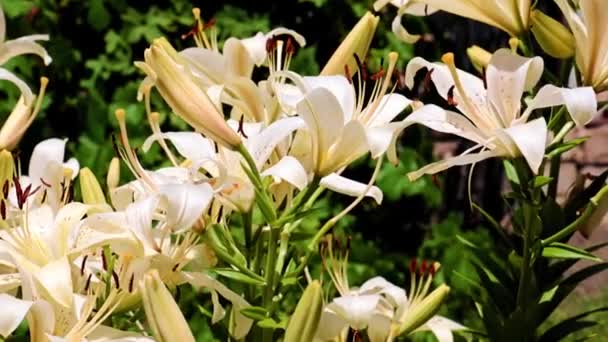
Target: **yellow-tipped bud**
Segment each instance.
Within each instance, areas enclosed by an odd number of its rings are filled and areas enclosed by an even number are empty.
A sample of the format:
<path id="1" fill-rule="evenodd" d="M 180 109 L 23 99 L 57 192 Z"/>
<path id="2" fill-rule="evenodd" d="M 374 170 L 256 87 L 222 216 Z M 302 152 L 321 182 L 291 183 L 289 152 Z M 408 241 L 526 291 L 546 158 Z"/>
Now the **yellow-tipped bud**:
<path id="1" fill-rule="evenodd" d="M 365 57 L 369 49 L 379 21 L 378 17 L 373 15 L 371 12 L 367 12 L 353 28 L 338 47 L 322 70 L 320 75 L 343 75 L 345 71 L 345 65 L 353 76 L 358 70 L 358 66 L 354 57 L 355 53 L 362 61 Z"/>
<path id="2" fill-rule="evenodd" d="M 159 342 L 179 341 L 187 342 L 195 340 L 186 321 L 173 297 L 160 278 L 158 271 L 154 269 L 147 273 L 144 277 L 140 287 L 144 309 L 148 323 L 154 335 Z"/>
<path id="3" fill-rule="evenodd" d="M 486 50 L 476 45 L 473 45 L 467 49 L 467 54 L 472 64 L 478 72 L 482 72 L 486 68 L 489 63 L 491 59 L 492 54 Z"/>
<path id="4" fill-rule="evenodd" d="M 9 184 L 12 180 L 15 168 L 12 153 L 6 150 L 2 150 L 0 153 L 0 187 L 3 187 L 8 180 Z"/>
<path id="5" fill-rule="evenodd" d="M 104 194 L 100 185 L 97 179 L 93 173 L 89 168 L 83 168 L 80 170 L 79 177 L 80 187 L 82 195 L 83 201 L 85 204 L 94 205 L 100 205 L 107 204 Z"/>
<path id="6" fill-rule="evenodd" d="M 442 284 L 427 296 L 419 303 L 414 306 L 403 320 L 399 328 L 397 336 L 402 334 L 406 335 L 412 332 L 424 324 L 435 315 L 446 298 L 450 291 L 450 287 L 444 284 Z"/>
<path id="7" fill-rule="evenodd" d="M 556 20 L 538 10 L 533 10 L 531 14 L 531 30 L 537 41 L 544 51 L 551 56 L 556 58 L 565 59 L 572 57 L 575 52 L 575 44 L 573 35 L 566 27 Z"/>
<path id="8" fill-rule="evenodd" d="M 298 303 L 294 313 L 291 317 L 286 330 L 284 342 L 313 341 L 321 317 L 323 306 L 323 293 L 321 285 L 319 281 L 315 280 L 308 285 Z"/>
<path id="9" fill-rule="evenodd" d="M 156 87 L 163 98 L 177 115 L 197 130 L 216 142 L 233 150 L 242 143 L 240 136 L 228 126 L 221 111 L 215 106 L 206 93 L 197 83 L 185 60 L 171 45 L 165 38 L 154 39 L 154 43 L 145 52 L 145 63 L 137 63 L 137 65 L 152 78 Z"/>
<path id="10" fill-rule="evenodd" d="M 111 160 L 111 161 L 109 165 L 107 174 L 106 179 L 106 183 L 109 189 L 111 190 L 115 188 L 119 185 L 120 179 L 120 162 L 119 158 L 115 157 Z"/>
<path id="11" fill-rule="evenodd" d="M 513 37 L 509 39 L 508 43 L 512 52 L 513 53 L 515 54 L 516 53 L 520 43 L 520 40 L 516 38 Z"/>

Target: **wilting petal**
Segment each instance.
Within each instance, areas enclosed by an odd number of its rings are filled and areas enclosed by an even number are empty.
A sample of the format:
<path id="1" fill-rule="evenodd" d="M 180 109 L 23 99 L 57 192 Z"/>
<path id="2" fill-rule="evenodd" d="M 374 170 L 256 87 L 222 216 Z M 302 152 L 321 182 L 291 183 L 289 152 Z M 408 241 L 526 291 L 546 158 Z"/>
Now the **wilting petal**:
<path id="1" fill-rule="evenodd" d="M 529 58 L 519 56 L 506 49 L 501 49 L 494 53 L 487 68 L 486 77 L 488 92 L 488 99 L 497 111 L 502 121 L 503 127 L 508 127 L 520 112 L 523 93 L 533 88 L 538 82 L 542 74 L 544 66 L 543 59 L 539 57 Z"/>
<path id="2" fill-rule="evenodd" d="M 408 125 L 415 123 L 421 124 L 436 131 L 444 133 L 454 134 L 472 141 L 482 144 L 485 141 L 483 133 L 466 118 L 462 115 L 449 111 L 445 110 L 440 107 L 430 104 L 432 105 L 426 105 L 416 110 L 406 118 L 403 122 Z"/>
<path id="3" fill-rule="evenodd" d="M 326 307 L 346 320 L 353 329 L 357 330 L 361 330 L 366 328 L 370 322 L 376 308 L 380 300 L 380 296 L 376 295 L 358 295 L 353 296 L 344 296 L 336 298 Z"/>
<path id="4" fill-rule="evenodd" d="M 7 294 L 1 293 L 0 296 L 0 335 L 6 339 L 19 325 L 24 319 L 27 314 L 34 303 L 30 301 L 21 300 Z"/>
<path id="5" fill-rule="evenodd" d="M 171 184 L 159 186 L 159 192 L 165 196 L 168 204 L 166 212 L 166 220 L 169 227 L 175 232 L 179 232 L 189 228 L 199 219 L 208 208 L 210 204 L 214 194 L 213 190 L 209 184 L 204 183 L 196 185 L 192 184 Z"/>
<path id="6" fill-rule="evenodd" d="M 291 156 L 286 156 L 260 174 L 263 176 L 272 176 L 275 183 L 281 182 L 283 179 L 297 188 L 298 190 L 302 190 L 307 185 L 308 181 L 307 172 L 298 160 Z"/>
<path id="7" fill-rule="evenodd" d="M 583 126 L 592 120 L 598 112 L 596 95 L 592 87 L 583 87 L 571 89 L 565 88 L 561 88 L 551 85 L 546 85 L 538 91 L 535 97 L 529 105 L 523 115 L 521 120 L 525 121 L 532 111 L 536 109 L 556 106 L 565 105 L 573 121 L 579 126 Z"/>
<path id="8" fill-rule="evenodd" d="M 466 329 L 466 327 L 458 323 L 444 317 L 440 316 L 435 316 L 430 319 L 418 330 L 420 331 L 429 330 L 435 335 L 439 342 L 452 342 L 453 338 L 452 331 Z"/>
<path id="9" fill-rule="evenodd" d="M 367 187 L 367 184 L 361 183 L 344 177 L 334 173 L 333 173 L 326 176 L 321 179 L 320 185 L 332 191 L 350 196 L 356 197 L 361 196 Z M 377 186 L 372 186 L 365 195 L 365 196 L 373 198 L 379 205 L 382 202 L 383 194 L 381 190 Z"/>
<path id="10" fill-rule="evenodd" d="M 543 159 L 547 140 L 547 127 L 544 118 L 539 118 L 525 124 L 513 126 L 502 131 L 506 133 L 516 146 L 527 162 L 532 171 L 536 174 L 538 171 Z"/>
<path id="11" fill-rule="evenodd" d="M 201 134 L 193 132 L 167 132 L 165 133 L 152 135 L 146 139 L 142 147 L 143 151 L 147 152 L 150 148 L 153 142 L 162 139 L 167 139 L 174 145 L 180 155 L 192 161 L 197 161 L 212 158 L 215 156 L 215 151 L 213 143 L 208 139 L 204 138 Z"/>
<path id="12" fill-rule="evenodd" d="M 245 144 L 249 152 L 255 161 L 258 168 L 261 168 L 266 162 L 277 145 L 289 137 L 292 133 L 298 129 L 305 128 L 307 123 L 298 117 L 291 117 L 276 121 L 256 135 L 247 140 Z"/>
<path id="13" fill-rule="evenodd" d="M 425 174 L 434 174 L 440 172 L 449 168 L 453 166 L 466 165 L 478 162 L 489 158 L 496 157 L 498 154 L 494 151 L 484 151 L 477 153 L 460 155 L 443 160 L 433 163 L 427 165 L 413 172 L 408 173 L 408 178 L 412 181 L 416 180 Z"/>
<path id="14" fill-rule="evenodd" d="M 56 303 L 66 308 L 71 307 L 73 299 L 73 294 L 71 273 L 70 264 L 66 256 L 63 258 L 53 261 L 46 265 L 38 271 L 33 273 L 33 277 L 38 288 L 44 295 L 44 298 L 52 299 Z"/>

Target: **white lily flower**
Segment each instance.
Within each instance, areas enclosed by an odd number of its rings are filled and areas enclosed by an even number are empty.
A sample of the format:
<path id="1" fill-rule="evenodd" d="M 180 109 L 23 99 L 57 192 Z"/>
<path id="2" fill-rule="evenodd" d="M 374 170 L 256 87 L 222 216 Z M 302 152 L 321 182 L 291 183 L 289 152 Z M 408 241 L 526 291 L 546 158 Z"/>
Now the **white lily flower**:
<path id="1" fill-rule="evenodd" d="M 411 34 L 402 26 L 401 21 L 402 15 L 407 14 L 417 16 L 424 16 L 432 14 L 440 10 L 487 24 L 498 28 L 506 32 L 513 37 L 517 37 L 522 33 L 528 30 L 529 26 L 532 0 L 453 0 L 449 1 L 439 0 L 377 0 L 374 4 L 374 8 L 377 12 L 389 3 L 398 8 L 398 12 L 392 24 L 392 31 L 402 40 L 409 43 L 414 43 L 419 40 L 420 36 Z"/>
<path id="2" fill-rule="evenodd" d="M 176 148 L 179 154 L 192 164 L 193 174 L 198 174 L 198 169 L 202 168 L 209 172 L 212 178 L 208 181 L 213 183 L 218 198 L 233 209 L 244 212 L 249 211 L 254 199 L 254 192 L 253 185 L 242 168 L 243 158 L 239 153 L 220 147 L 216 153 L 211 141 L 194 132 L 169 132 L 153 135 L 144 142 L 144 152 L 148 149 L 155 140 L 168 139 Z M 271 176 L 276 183 L 285 182 L 300 190 L 304 188 L 308 182 L 308 175 L 302 166 L 295 158 L 288 156 L 271 156 L 276 147 L 285 142 L 295 130 L 302 128 L 305 124 L 298 118 L 287 118 L 276 121 L 269 126 L 262 129 L 260 124 L 243 124 L 238 127 L 234 127 L 235 130 L 241 130 L 247 137 L 244 142 L 244 146 L 252 156 L 258 169 L 262 171 L 262 176 Z M 204 181 L 201 176 L 197 176 L 192 181 Z M 267 167 L 270 159 L 277 161 Z"/>
<path id="3" fill-rule="evenodd" d="M 430 284 L 439 264 L 432 264 L 422 263 L 419 270 L 416 263 L 411 271 L 410 298 L 404 289 L 394 285 L 381 277 L 375 277 L 367 281 L 359 288 L 350 287 L 347 275 L 348 251 L 342 256 L 337 255 L 329 240 L 328 248 L 322 253 L 328 252 L 323 257 L 330 276 L 340 296 L 336 298 L 324 308 L 315 340 L 328 341 L 346 341 L 346 336 L 349 328 L 360 331 L 366 329 L 370 341 L 375 342 L 391 341 L 402 333 L 408 334 L 430 329 L 441 342 L 452 342 L 452 331 L 465 329 L 465 327 L 444 317 L 433 315 L 442 303 L 448 288 L 444 284 L 429 294 Z"/>
<path id="4" fill-rule="evenodd" d="M 576 10 L 571 7 L 568 1 L 562 0 L 555 0 L 562 11 L 575 37 L 576 55 L 576 61 L 578 68 L 582 75 L 582 79 L 585 85 L 593 86 L 594 89 L 599 92 L 608 90 L 608 38 L 605 33 L 606 23 L 608 20 L 608 2 L 601 0 L 578 0 L 581 11 L 580 17 Z"/>
<path id="5" fill-rule="evenodd" d="M 544 118 L 527 121 L 534 109 L 565 105 L 573 121 L 578 125 L 583 125 L 589 122 L 597 112 L 597 104 L 595 94 L 591 87 L 570 89 L 547 85 L 541 88 L 533 99 L 528 102 L 526 109 L 522 112 L 521 99 L 525 91 L 531 90 L 539 81 L 543 68 L 543 61 L 540 57 L 528 58 L 515 55 L 508 50 L 502 49 L 493 54 L 486 72 L 486 81 L 455 68 L 452 54 L 446 54 L 443 58 L 444 63 L 431 63 L 421 58 L 415 58 L 408 64 L 406 72 L 406 85 L 412 89 L 416 72 L 423 68 L 427 68 L 439 94 L 458 108 L 461 114 L 432 105 L 427 105 L 415 111 L 404 120 L 405 125 L 419 123 L 437 131 L 458 135 L 477 144 L 461 155 L 428 165 L 407 175 L 412 181 L 425 174 L 434 174 L 455 165 L 464 165 L 499 156 L 509 158 L 523 156 L 533 172 L 537 173 L 542 162 L 547 141 L 547 127 Z M 478 149 L 482 150 L 477 153 L 471 153 Z"/>

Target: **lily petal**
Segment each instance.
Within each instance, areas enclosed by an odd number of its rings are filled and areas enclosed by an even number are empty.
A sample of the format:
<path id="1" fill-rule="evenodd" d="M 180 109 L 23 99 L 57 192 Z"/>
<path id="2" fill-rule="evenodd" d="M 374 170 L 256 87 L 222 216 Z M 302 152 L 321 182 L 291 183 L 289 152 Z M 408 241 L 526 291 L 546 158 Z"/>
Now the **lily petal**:
<path id="1" fill-rule="evenodd" d="M 203 214 L 208 208 L 214 195 L 212 187 L 206 183 L 201 184 L 171 184 L 159 186 L 159 192 L 164 195 L 167 199 L 166 221 L 169 226 L 175 232 L 180 232 L 190 228 Z"/>
<path id="2" fill-rule="evenodd" d="M 295 158 L 291 156 L 286 156 L 280 160 L 280 161 L 261 173 L 262 176 L 272 176 L 275 183 L 278 183 L 284 180 L 294 186 L 299 190 L 301 190 L 307 185 L 308 181 L 307 172 L 299 161 Z"/>
<path id="3" fill-rule="evenodd" d="M 168 139 L 175 147 L 180 155 L 192 161 L 196 161 L 213 158 L 215 155 L 215 149 L 213 143 L 208 139 L 204 138 L 201 134 L 193 132 L 166 132 L 159 135 L 157 134 L 152 135 L 146 139 L 142 147 L 143 151 L 146 152 L 150 149 L 152 143 L 161 139 Z"/>
<path id="4" fill-rule="evenodd" d="M 543 159 L 547 140 L 547 127 L 544 118 L 539 118 L 522 125 L 516 125 L 506 129 L 503 131 L 512 141 L 517 147 L 527 162 L 532 171 L 536 174 L 538 171 Z"/>
<path id="5" fill-rule="evenodd" d="M 33 35 L 31 36 L 27 36 L 12 40 L 7 41 L 0 45 L 0 66 L 13 57 L 25 54 L 35 54 L 41 57 L 46 65 L 49 65 L 52 61 L 52 59 L 44 47 L 34 41 L 39 40 L 49 40 L 49 35 Z"/>
<path id="6" fill-rule="evenodd" d="M 63 258 L 53 261 L 46 265 L 37 272 L 33 272 L 33 277 L 39 291 L 40 291 L 44 294 L 44 298 L 52 299 L 57 304 L 67 308 L 71 307 L 73 299 L 73 291 L 70 264 L 66 256 Z"/>
<path id="7" fill-rule="evenodd" d="M 552 107 L 565 104 L 572 119 L 577 126 L 581 127 L 593 120 L 598 112 L 596 95 L 592 87 L 583 87 L 571 89 L 565 88 L 561 88 L 551 85 L 544 85 L 539 91 L 531 102 L 522 116 L 522 120 L 526 120 L 534 109 Z"/>
<path id="8" fill-rule="evenodd" d="M 34 303 L 31 301 L 21 300 L 7 294 L 1 293 L 0 296 L 0 335 L 6 339 L 19 325 L 23 320 Z"/>
<path id="9" fill-rule="evenodd" d="M 481 144 L 485 141 L 483 133 L 466 118 L 464 116 L 457 113 L 445 110 L 442 108 L 432 104 L 430 105 L 426 105 L 416 110 L 406 118 L 403 122 L 408 125 L 415 123 L 421 124 L 434 130 L 443 133 L 454 134 L 477 143 Z"/>
<path id="10" fill-rule="evenodd" d="M 9 81 L 15 85 L 20 91 L 23 98 L 24 104 L 25 106 L 29 106 L 33 104 L 35 97 L 28 85 L 14 74 L 6 69 L 0 67 L 0 79 Z"/>
<path id="11" fill-rule="evenodd" d="M 320 185 L 332 191 L 350 196 L 356 197 L 361 196 L 367 187 L 367 184 L 361 183 L 347 178 L 334 173 L 333 173 L 321 178 Z M 382 192 L 377 186 L 372 186 L 365 195 L 374 199 L 380 205 L 384 197 Z"/>
<path id="12" fill-rule="evenodd" d="M 366 328 L 370 322 L 376 308 L 380 300 L 380 296 L 376 295 L 358 295 L 352 296 L 349 295 L 336 298 L 326 308 L 333 311 L 338 315 L 345 319 L 354 330 L 361 330 Z"/>
<path id="13" fill-rule="evenodd" d="M 477 153 L 469 154 L 465 154 L 453 157 L 429 164 L 413 172 L 408 173 L 408 178 L 412 181 L 416 180 L 425 174 L 434 174 L 440 172 L 449 168 L 453 166 L 466 165 L 474 163 L 497 156 L 498 154 L 494 151 L 485 151 Z"/>
<path id="14" fill-rule="evenodd" d="M 444 317 L 440 316 L 435 316 L 430 319 L 423 325 L 418 331 L 429 330 L 435 335 L 439 342 L 452 342 L 453 338 L 452 331 L 458 330 L 462 330 L 466 329 L 466 327 L 456 322 Z"/>
<path id="15" fill-rule="evenodd" d="M 290 117 L 273 122 L 273 123 L 258 134 L 251 137 L 246 141 L 245 145 L 255 161 L 258 168 L 261 169 L 266 162 L 277 145 L 286 139 L 296 130 L 306 127 L 307 122 L 298 117 Z M 309 119 L 314 120 L 314 118 Z"/>

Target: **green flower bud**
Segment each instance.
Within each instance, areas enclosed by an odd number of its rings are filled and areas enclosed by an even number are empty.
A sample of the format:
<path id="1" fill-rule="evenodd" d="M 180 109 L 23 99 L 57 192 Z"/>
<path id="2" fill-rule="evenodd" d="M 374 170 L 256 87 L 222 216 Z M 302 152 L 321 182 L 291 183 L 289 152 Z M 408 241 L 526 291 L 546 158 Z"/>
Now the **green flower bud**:
<path id="1" fill-rule="evenodd" d="M 83 202 L 90 205 L 100 205 L 107 204 L 105 197 L 100 185 L 95 176 L 90 169 L 85 167 L 80 170 L 79 179 Z"/>
<path id="2" fill-rule="evenodd" d="M 450 287 L 444 284 L 442 284 L 412 308 L 409 311 L 407 315 L 402 322 L 399 328 L 397 336 L 402 334 L 407 335 L 426 323 L 431 318 L 437 313 L 440 307 L 450 291 Z"/>
<path id="3" fill-rule="evenodd" d="M 322 312 L 323 306 L 323 292 L 320 282 L 315 280 L 308 285 L 297 305 L 295 311 L 290 320 L 286 330 L 284 341 L 286 342 L 309 341 L 313 340 L 317 329 Z"/>
<path id="4" fill-rule="evenodd" d="M 565 59 L 572 57 L 575 51 L 575 47 L 574 38 L 571 32 L 559 22 L 538 10 L 534 10 L 531 14 L 531 30 L 537 41 L 544 51 L 551 56 L 556 58 Z"/>

